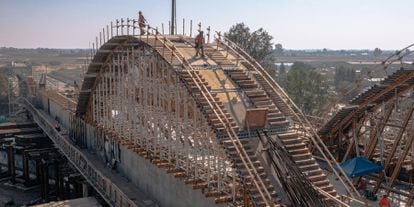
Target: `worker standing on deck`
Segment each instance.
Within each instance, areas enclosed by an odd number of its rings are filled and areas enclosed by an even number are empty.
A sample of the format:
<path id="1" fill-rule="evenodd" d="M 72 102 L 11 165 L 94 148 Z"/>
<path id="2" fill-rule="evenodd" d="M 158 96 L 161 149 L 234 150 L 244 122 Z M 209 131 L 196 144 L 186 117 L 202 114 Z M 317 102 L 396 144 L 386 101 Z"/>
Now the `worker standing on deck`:
<path id="1" fill-rule="evenodd" d="M 138 25 L 139 25 L 140 30 L 140 34 L 143 35 L 145 34 L 145 30 L 144 29 L 146 25 L 146 21 L 147 22 L 141 11 L 139 11 Z"/>
<path id="2" fill-rule="evenodd" d="M 196 58 L 199 54 L 200 49 L 201 51 L 201 56 L 203 59 L 204 55 L 204 47 L 205 41 L 203 33 L 203 31 L 200 31 L 198 35 L 196 36 L 195 40 Z"/>
<path id="3" fill-rule="evenodd" d="M 389 199 L 387 198 L 387 194 L 384 194 L 382 198 L 380 199 L 379 204 L 380 207 L 391 207 L 391 205 Z"/>

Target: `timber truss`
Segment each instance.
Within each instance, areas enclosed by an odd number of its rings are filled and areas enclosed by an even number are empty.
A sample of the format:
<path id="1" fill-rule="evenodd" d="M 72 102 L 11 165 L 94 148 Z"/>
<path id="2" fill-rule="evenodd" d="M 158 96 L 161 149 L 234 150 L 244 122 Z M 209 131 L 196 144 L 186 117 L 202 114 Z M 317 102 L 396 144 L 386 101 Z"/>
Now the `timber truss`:
<path id="1" fill-rule="evenodd" d="M 414 104 L 413 92 L 414 84 L 414 68 L 412 64 L 406 64 L 402 61 L 405 55 L 412 53 L 405 48 L 383 62 L 384 69 L 387 69 L 390 64 L 396 63 L 401 65 L 400 69 L 385 78 L 380 83 L 373 86 L 353 99 L 349 101 L 348 106 L 343 108 L 319 130 L 319 134 L 339 161 L 344 161 L 353 156 L 364 156 L 384 166 L 384 172 L 376 176 L 376 182 L 373 189 L 376 194 L 381 186 L 389 193 L 395 185 L 397 180 L 402 180 L 413 184 L 413 179 L 414 149 L 413 145 L 414 137 L 414 116 L 413 118 Z M 408 198 L 406 206 L 410 206 L 413 200 L 414 189 L 409 195 L 405 194 Z M 385 177 L 389 178 L 385 183 Z"/>
<path id="2" fill-rule="evenodd" d="M 92 59 L 84 78 L 77 105 L 76 113 L 71 118 L 70 135 L 81 145 L 95 144 L 98 149 L 104 150 L 106 139 L 124 145 L 146 159 L 197 189 L 203 189 L 206 197 L 212 197 L 216 203 L 226 203 L 230 206 L 250 205 L 259 206 L 277 206 L 281 205 L 273 173 L 269 170 L 270 166 L 256 149 L 261 145 L 265 150 L 267 145 L 259 140 L 260 133 L 277 140 L 282 143 L 296 165 L 292 167 L 302 173 L 320 195 L 319 199 L 337 202 L 337 193 L 316 161 L 308 148 L 307 143 L 312 142 L 328 160 L 332 157 L 325 146 L 311 135 L 310 126 L 300 111 L 277 84 L 258 63 L 235 44 L 219 35 L 212 44 L 205 44 L 206 58 L 196 58 L 193 44 L 194 38 L 180 35 L 162 35 L 155 29 L 148 27 L 146 35 L 135 35 L 137 27 L 128 21 L 119 21 L 104 30 L 96 40 L 92 54 Z M 86 140 L 90 133 L 94 133 L 95 140 Z"/>

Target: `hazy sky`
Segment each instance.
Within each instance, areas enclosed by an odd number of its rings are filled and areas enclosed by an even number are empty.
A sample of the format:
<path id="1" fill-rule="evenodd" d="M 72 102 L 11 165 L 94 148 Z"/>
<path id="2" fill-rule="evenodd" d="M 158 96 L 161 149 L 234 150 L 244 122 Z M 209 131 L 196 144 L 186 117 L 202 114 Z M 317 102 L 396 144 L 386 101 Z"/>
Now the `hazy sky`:
<path id="1" fill-rule="evenodd" d="M 378 47 L 385 49 L 398 49 L 414 42 L 414 0 L 408 0 L 243 0 L 177 0 L 177 14 L 179 31 L 182 31 L 182 18 L 196 22 L 202 22 L 203 26 L 210 25 L 213 31 L 227 31 L 230 26 L 236 23 L 243 22 L 254 30 L 262 27 L 274 37 L 273 43 L 281 43 L 285 48 L 302 49 L 322 48 L 339 49 L 371 49 Z M 118 18 L 137 17 L 137 11 L 141 9 L 151 25 L 158 26 L 162 23 L 167 24 L 170 17 L 171 0 L 0 0 L 0 46 L 26 48 L 41 47 L 64 48 L 87 48 L 89 44 L 108 22 Z"/>

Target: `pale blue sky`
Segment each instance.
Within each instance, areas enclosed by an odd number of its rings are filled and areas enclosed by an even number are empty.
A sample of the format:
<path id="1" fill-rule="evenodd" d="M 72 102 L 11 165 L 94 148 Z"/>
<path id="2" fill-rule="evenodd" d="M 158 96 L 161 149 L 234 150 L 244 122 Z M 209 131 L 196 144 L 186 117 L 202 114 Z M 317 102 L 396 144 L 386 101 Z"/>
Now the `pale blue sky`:
<path id="1" fill-rule="evenodd" d="M 371 49 L 378 47 L 385 49 L 398 49 L 414 42 L 414 0 L 263 0 L 177 0 L 177 10 L 178 26 L 182 31 L 182 18 L 196 22 L 202 22 L 204 26 L 210 25 L 212 30 L 225 31 L 232 25 L 239 22 L 244 22 L 252 29 L 264 28 L 275 38 L 273 42 L 282 44 L 285 48 L 302 49 L 322 48 L 339 49 Z M 136 17 L 138 9 L 142 11 L 151 25 L 158 26 L 162 23 L 169 24 L 171 0 L 0 0 L 0 46 L 25 48 L 40 47 L 65 48 L 87 48 L 89 44 L 104 26 L 117 18 Z"/>

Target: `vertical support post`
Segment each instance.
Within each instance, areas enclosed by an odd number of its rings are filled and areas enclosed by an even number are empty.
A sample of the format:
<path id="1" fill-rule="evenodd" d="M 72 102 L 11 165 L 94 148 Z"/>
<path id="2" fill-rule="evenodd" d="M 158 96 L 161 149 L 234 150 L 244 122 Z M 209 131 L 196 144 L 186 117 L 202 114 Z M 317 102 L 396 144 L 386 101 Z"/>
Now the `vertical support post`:
<path id="1" fill-rule="evenodd" d="M 43 199 L 47 202 L 49 198 L 49 181 L 48 168 L 48 164 L 46 163 L 42 163 L 42 181 L 41 185 L 43 189 L 43 195 L 44 195 Z"/>
<path id="2" fill-rule="evenodd" d="M 129 35 L 129 29 L 130 25 L 129 24 L 130 20 L 131 19 L 127 18 L 127 25 L 126 23 L 127 31 L 127 35 Z"/>
<path id="3" fill-rule="evenodd" d="M 146 43 L 148 43 L 149 35 L 149 31 L 150 27 L 151 26 L 147 25 L 146 39 Z"/>
<path id="4" fill-rule="evenodd" d="M 23 177 L 26 183 L 28 183 L 30 181 L 29 172 L 29 159 L 27 155 L 28 155 L 26 150 L 25 149 L 22 153 L 23 171 Z"/>
<path id="5" fill-rule="evenodd" d="M 61 177 L 59 169 L 59 163 L 56 159 L 54 162 L 54 166 L 55 182 L 56 196 L 60 198 L 61 198 L 61 193 L 62 189 L 61 182 Z"/>
<path id="6" fill-rule="evenodd" d="M 183 29 L 182 35 L 185 35 L 185 19 L 183 17 L 183 27 L 182 25 Z"/>
<path id="7" fill-rule="evenodd" d="M 176 0 L 172 0 L 172 4 L 171 19 L 171 29 L 170 34 L 173 35 L 175 34 L 176 28 L 175 29 L 176 23 Z"/>
<path id="8" fill-rule="evenodd" d="M 358 133 L 357 128 L 357 122 L 355 117 L 353 120 L 353 137 L 355 144 L 355 151 L 357 156 L 360 156 L 359 148 L 358 145 L 359 147 L 359 142 L 357 134 Z"/>
<path id="9" fill-rule="evenodd" d="M 116 23 L 116 36 L 120 35 L 119 34 L 119 21 L 117 18 Z"/>
<path id="10" fill-rule="evenodd" d="M 41 163 L 39 158 L 36 158 L 35 162 L 36 166 L 36 179 L 37 183 L 41 184 L 39 183 L 41 183 Z"/>
<path id="11" fill-rule="evenodd" d="M 207 43 L 211 42 L 210 41 L 210 30 L 211 30 L 210 26 L 208 27 L 207 28 L 207 32 L 208 30 L 207 35 Z M 236 59 L 239 60 L 239 59 L 240 58 Z M 237 64 L 238 66 L 238 63 Z"/>
<path id="12" fill-rule="evenodd" d="M 191 19 L 190 21 L 190 37 L 192 37 L 192 25 L 193 21 Z"/>
<path id="13" fill-rule="evenodd" d="M 121 35 L 125 34 L 124 33 L 123 29 L 124 27 L 124 21 L 122 17 L 121 20 L 121 26 L 120 24 L 121 30 Z"/>
<path id="14" fill-rule="evenodd" d="M 135 35 L 135 31 L 136 25 L 135 27 L 136 21 L 134 18 L 132 21 L 132 32 L 134 37 Z"/>
<path id="15" fill-rule="evenodd" d="M 99 32 L 99 47 L 103 46 L 102 45 L 102 32 Z"/>
<path id="16" fill-rule="evenodd" d="M 15 181 L 15 161 L 14 150 L 12 145 L 10 145 L 6 148 L 8 149 L 7 153 L 8 151 L 8 173 L 11 177 L 11 180 L 14 185 Z"/>
<path id="17" fill-rule="evenodd" d="M 110 24 L 111 30 L 110 36 L 111 34 L 111 39 L 113 36 L 113 22 L 111 20 Z"/>
<path id="18" fill-rule="evenodd" d="M 170 33 L 170 35 L 172 35 L 171 30 L 172 32 L 171 26 L 171 22 L 169 20 L 168 25 L 168 30 Z"/>
<path id="19" fill-rule="evenodd" d="M 98 42 L 98 38 L 97 36 L 95 40 L 97 41 L 95 43 L 96 47 L 95 54 L 99 48 Z"/>
<path id="20" fill-rule="evenodd" d="M 103 44 L 105 44 L 106 40 L 105 33 L 105 28 L 103 28 L 102 31 L 103 40 Z"/>
<path id="21" fill-rule="evenodd" d="M 109 25 L 106 25 L 107 30 L 106 28 L 107 34 L 107 40 L 109 41 L 110 38 L 109 33 Z"/>

